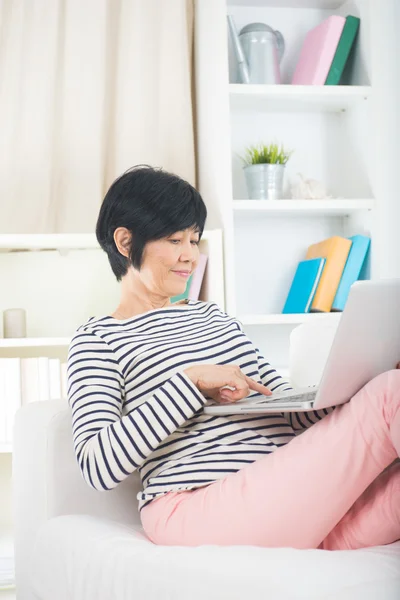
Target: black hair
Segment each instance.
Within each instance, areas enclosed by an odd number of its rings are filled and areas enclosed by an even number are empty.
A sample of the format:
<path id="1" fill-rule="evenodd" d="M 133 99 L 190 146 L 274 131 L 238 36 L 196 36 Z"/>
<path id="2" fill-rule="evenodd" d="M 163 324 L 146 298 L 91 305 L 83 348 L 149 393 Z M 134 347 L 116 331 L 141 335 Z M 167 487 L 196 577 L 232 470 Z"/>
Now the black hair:
<path id="1" fill-rule="evenodd" d="M 190 184 L 176 175 L 148 165 L 137 165 L 127 171 L 113 182 L 105 196 L 100 209 L 96 227 L 96 237 L 101 247 L 107 254 L 112 269 L 118 282 L 126 274 L 130 264 L 140 271 L 144 248 L 147 242 L 160 239 L 181 231 L 192 228 L 202 236 L 207 215 L 207 209 L 199 192 Z M 132 240 L 128 259 L 119 252 L 114 240 L 114 232 L 119 227 L 125 227 L 130 231 Z"/>

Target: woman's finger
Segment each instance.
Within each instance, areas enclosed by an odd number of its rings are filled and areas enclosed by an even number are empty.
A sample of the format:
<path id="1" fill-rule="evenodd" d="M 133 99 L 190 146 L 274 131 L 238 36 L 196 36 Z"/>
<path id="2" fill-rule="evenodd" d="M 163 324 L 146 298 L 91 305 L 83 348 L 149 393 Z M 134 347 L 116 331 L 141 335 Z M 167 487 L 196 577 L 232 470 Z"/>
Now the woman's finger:
<path id="1" fill-rule="evenodd" d="M 245 378 L 250 389 L 251 389 L 260 393 L 261 394 L 266 395 L 268 396 L 272 394 L 271 390 L 270 390 L 265 386 L 261 384 L 258 383 L 251 378 L 247 376 L 245 376 Z"/>
<path id="2" fill-rule="evenodd" d="M 232 401 L 236 401 L 247 397 L 249 392 L 249 388 L 245 379 L 238 378 L 237 380 L 233 379 L 229 380 L 224 386 L 220 388 L 220 395 Z"/>

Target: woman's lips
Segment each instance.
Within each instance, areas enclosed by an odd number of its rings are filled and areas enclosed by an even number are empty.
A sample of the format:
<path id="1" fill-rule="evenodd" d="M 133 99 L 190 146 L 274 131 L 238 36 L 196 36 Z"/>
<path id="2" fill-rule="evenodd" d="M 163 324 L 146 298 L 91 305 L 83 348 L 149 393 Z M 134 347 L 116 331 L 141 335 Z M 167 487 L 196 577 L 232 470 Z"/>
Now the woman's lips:
<path id="1" fill-rule="evenodd" d="M 190 272 L 180 271 L 171 271 L 173 272 L 177 275 L 184 278 L 188 278 L 190 276 Z"/>

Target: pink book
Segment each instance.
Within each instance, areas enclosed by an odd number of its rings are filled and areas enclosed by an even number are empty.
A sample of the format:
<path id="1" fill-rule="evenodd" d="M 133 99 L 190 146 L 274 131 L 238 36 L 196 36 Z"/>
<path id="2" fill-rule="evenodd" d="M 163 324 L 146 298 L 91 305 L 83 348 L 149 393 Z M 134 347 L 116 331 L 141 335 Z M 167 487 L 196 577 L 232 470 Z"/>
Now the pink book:
<path id="1" fill-rule="evenodd" d="M 345 17 L 333 15 L 326 19 L 319 25 L 310 31 L 307 35 L 303 44 L 299 59 L 292 80 L 292 84 L 297 85 L 324 85 L 328 75 L 346 20 Z"/>
<path id="2" fill-rule="evenodd" d="M 202 283 L 208 258 L 208 256 L 204 254 L 200 254 L 198 262 L 196 269 L 193 274 L 188 294 L 188 299 L 193 300 L 198 300 L 199 298 Z"/>

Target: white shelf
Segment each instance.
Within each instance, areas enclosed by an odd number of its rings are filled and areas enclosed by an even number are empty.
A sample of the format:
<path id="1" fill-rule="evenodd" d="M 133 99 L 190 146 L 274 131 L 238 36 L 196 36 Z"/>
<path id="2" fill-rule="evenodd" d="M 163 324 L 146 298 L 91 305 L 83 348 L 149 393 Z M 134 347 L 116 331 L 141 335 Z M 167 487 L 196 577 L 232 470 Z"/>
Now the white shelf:
<path id="1" fill-rule="evenodd" d="M 264 212 L 271 216 L 297 216 L 301 215 L 308 216 L 346 216 L 361 211 L 372 210 L 374 207 L 374 199 L 335 200 L 309 200 L 283 199 L 274 201 L 252 200 L 233 200 L 233 207 L 235 211 L 248 213 L 255 212 L 259 213 Z"/>
<path id="2" fill-rule="evenodd" d="M 19 348 L 40 347 L 69 346 L 71 338 L 65 337 L 56 337 L 52 338 L 50 337 L 48 338 L 0 338 L 0 350 L 3 348 Z"/>
<path id="3" fill-rule="evenodd" d="M 297 112 L 319 111 L 326 112 L 341 112 L 365 102 L 371 95 L 371 86 L 330 86 L 266 85 L 244 84 L 229 84 L 230 104 L 232 110 L 240 110 L 286 112 L 286 111 Z"/>
<path id="4" fill-rule="evenodd" d="M 320 319 L 324 319 L 328 318 L 333 320 L 340 317 L 341 313 L 309 313 L 305 314 L 278 314 L 256 315 L 247 315 L 239 316 L 238 319 L 243 325 L 295 325 Z"/>
<path id="5" fill-rule="evenodd" d="M 39 250 L 82 249 L 101 249 L 94 234 L 90 233 L 84 234 L 62 234 L 57 233 L 53 234 L 0 234 L 0 250 Z M 202 240 L 218 242 L 221 234 L 219 230 L 204 230 Z"/>
<path id="6" fill-rule="evenodd" d="M 0 234 L 0 249 L 5 250 L 38 250 L 83 249 L 100 249 L 95 234 Z"/>

